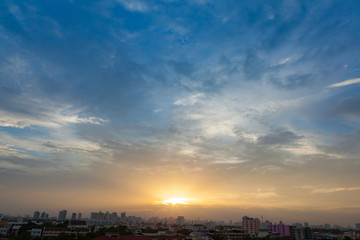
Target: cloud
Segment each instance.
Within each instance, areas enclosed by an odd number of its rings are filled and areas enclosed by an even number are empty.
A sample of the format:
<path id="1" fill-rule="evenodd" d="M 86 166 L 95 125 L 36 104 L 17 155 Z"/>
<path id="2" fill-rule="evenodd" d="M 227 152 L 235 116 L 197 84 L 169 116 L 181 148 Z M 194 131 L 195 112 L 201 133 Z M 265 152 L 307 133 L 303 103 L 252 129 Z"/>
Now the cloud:
<path id="1" fill-rule="evenodd" d="M 354 78 L 356 79 L 351 79 L 341 82 L 329 85 L 328 88 L 341 87 L 350 85 L 360 83 L 360 78 Z"/>
<path id="2" fill-rule="evenodd" d="M 64 107 L 57 109 L 46 108 L 44 105 L 42 110 L 39 114 L 37 118 L 35 112 L 32 113 L 33 116 L 24 114 L 12 113 L 5 111 L 0 111 L 0 127 L 5 127 L 24 128 L 32 126 L 38 126 L 54 128 L 59 128 L 65 125 L 70 124 L 92 124 L 97 125 L 102 124 L 106 122 L 104 119 L 96 117 L 82 117 L 77 113 L 64 114 L 63 112 L 69 109 L 68 107 Z"/>
<path id="3" fill-rule="evenodd" d="M 266 67 L 265 60 L 263 60 L 253 49 L 246 54 L 243 67 L 244 72 L 248 80 L 260 80 L 265 72 L 267 68 Z"/>
<path id="4" fill-rule="evenodd" d="M 204 93 L 199 93 L 192 95 L 186 98 L 181 99 L 174 102 L 174 105 L 181 105 L 185 106 L 190 105 L 190 106 L 195 104 L 202 100 L 205 96 Z"/>
<path id="5" fill-rule="evenodd" d="M 287 76 L 284 78 L 272 78 L 271 81 L 277 87 L 289 90 L 294 90 L 299 88 L 303 88 L 310 85 L 311 83 L 315 83 L 315 79 L 314 75 L 310 74 L 304 74 L 294 73 L 296 74 L 291 74 Z"/>
<path id="6" fill-rule="evenodd" d="M 291 60 L 293 59 L 290 57 L 286 57 L 288 58 L 282 59 L 280 60 L 278 64 L 279 65 L 285 64 L 286 63 L 290 61 Z"/>
<path id="7" fill-rule="evenodd" d="M 359 191 L 360 189 L 360 187 L 325 187 L 307 186 L 303 186 L 300 188 L 307 189 L 311 190 L 311 193 L 318 194 L 324 194 L 340 192 L 349 191 Z"/>
<path id="8" fill-rule="evenodd" d="M 294 133 L 291 131 L 284 129 L 277 129 L 275 130 L 274 130 L 270 133 L 266 135 L 262 136 L 257 139 L 258 143 L 262 145 L 289 145 L 297 143 L 297 141 L 304 137 L 303 136 L 299 136 Z"/>
<path id="9" fill-rule="evenodd" d="M 117 0 L 120 4 L 124 6 L 127 10 L 131 11 L 144 13 L 150 11 L 151 9 L 146 3 L 141 1 L 135 0 Z"/>

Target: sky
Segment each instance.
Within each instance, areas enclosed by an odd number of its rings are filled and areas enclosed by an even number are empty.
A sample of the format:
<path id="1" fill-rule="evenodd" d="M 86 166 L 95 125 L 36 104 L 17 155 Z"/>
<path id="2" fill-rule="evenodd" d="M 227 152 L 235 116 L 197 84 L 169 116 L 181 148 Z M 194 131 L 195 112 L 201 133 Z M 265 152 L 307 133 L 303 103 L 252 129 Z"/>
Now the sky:
<path id="1" fill-rule="evenodd" d="M 188 218 L 238 220 L 245 215 L 288 223 L 306 221 L 312 224 L 326 223 L 352 225 L 360 220 L 360 2 L 356 0 L 344 1 L 290 1 L 140 0 L 119 0 L 85 1 L 78 0 L 26 1 L 0 0 L 0 213 L 31 214 L 36 210 L 50 212 L 55 216 L 59 210 L 81 211 L 85 217 L 92 211 L 123 211 L 140 216 L 184 216 Z M 184 198 L 186 204 L 163 204 L 169 198 Z"/>

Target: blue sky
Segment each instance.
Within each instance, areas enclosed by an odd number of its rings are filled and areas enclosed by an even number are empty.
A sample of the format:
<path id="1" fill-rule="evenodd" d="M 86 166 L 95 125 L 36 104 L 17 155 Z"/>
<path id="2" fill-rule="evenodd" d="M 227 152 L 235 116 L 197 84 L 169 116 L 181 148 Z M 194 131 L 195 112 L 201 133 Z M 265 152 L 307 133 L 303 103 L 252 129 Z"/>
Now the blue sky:
<path id="1" fill-rule="evenodd" d="M 126 208 L 145 214 L 159 214 L 160 210 L 152 203 L 176 193 L 206 202 L 211 206 L 237 208 L 240 214 L 254 208 L 254 215 L 272 208 L 287 212 L 310 210 L 304 218 L 312 216 L 310 211 L 330 212 L 342 223 L 356 221 L 353 214 L 360 213 L 359 159 L 360 155 L 360 44 L 360 1 L 214 1 L 210 0 L 178 1 L 174 0 L 152 1 L 129 0 L 103 1 L 6 1 L 0 3 L 0 181 L 2 207 L 0 212 L 31 212 L 37 209 L 82 209 L 86 211 L 92 207 L 113 209 Z M 83 203 L 73 198 L 79 190 L 85 198 L 97 193 L 110 196 L 108 200 Z M 209 216 L 199 210 L 201 217 L 233 217 L 215 212 Z M 22 200 L 12 201 L 25 194 L 30 195 L 27 208 Z M 323 221 L 320 213 L 314 221 Z M 150 194 L 148 188 L 158 189 Z M 277 215 L 270 211 L 269 217 Z"/>

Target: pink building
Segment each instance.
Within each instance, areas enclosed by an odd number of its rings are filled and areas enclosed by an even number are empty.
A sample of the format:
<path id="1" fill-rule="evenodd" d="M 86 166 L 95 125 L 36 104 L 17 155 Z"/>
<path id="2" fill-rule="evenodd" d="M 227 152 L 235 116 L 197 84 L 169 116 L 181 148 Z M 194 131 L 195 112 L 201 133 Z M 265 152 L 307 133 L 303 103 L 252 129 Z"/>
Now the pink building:
<path id="1" fill-rule="evenodd" d="M 290 235 L 290 229 L 289 225 L 283 224 L 281 220 L 279 224 L 273 224 L 270 222 L 267 223 L 267 229 L 271 230 L 273 233 L 277 233 L 281 236 L 279 237 L 289 237 Z"/>

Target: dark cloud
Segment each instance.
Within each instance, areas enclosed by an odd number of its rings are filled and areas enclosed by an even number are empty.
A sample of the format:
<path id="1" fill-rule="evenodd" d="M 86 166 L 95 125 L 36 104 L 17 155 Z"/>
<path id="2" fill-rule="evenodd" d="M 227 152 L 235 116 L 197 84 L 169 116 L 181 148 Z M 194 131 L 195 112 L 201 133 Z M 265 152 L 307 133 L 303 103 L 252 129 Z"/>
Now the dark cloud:
<path id="1" fill-rule="evenodd" d="M 316 81 L 315 76 L 311 74 L 299 74 L 295 73 L 297 74 L 292 74 L 287 76 L 283 79 L 279 78 L 272 78 L 271 81 L 275 86 L 288 90 L 294 90 L 299 88 L 303 88 L 315 83 Z"/>
<path id="2" fill-rule="evenodd" d="M 297 135 L 291 131 L 284 129 L 276 129 L 278 130 L 274 130 L 270 133 L 266 135 L 262 136 L 258 138 L 258 143 L 262 145 L 285 145 L 294 144 L 304 136 L 301 136 Z"/>
<path id="3" fill-rule="evenodd" d="M 360 96 L 353 96 L 355 97 L 350 97 L 342 99 L 335 105 L 331 107 L 330 111 L 330 115 L 335 116 L 341 115 L 346 116 L 355 116 L 359 117 L 360 115 Z"/>
<path id="4" fill-rule="evenodd" d="M 337 135 L 333 140 L 333 143 L 330 144 L 326 146 L 322 146 L 323 149 L 328 152 L 343 155 L 357 159 L 360 153 L 360 131 L 359 129 L 352 132 L 341 135 Z"/>

